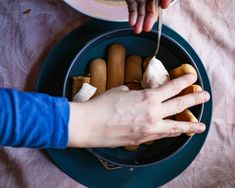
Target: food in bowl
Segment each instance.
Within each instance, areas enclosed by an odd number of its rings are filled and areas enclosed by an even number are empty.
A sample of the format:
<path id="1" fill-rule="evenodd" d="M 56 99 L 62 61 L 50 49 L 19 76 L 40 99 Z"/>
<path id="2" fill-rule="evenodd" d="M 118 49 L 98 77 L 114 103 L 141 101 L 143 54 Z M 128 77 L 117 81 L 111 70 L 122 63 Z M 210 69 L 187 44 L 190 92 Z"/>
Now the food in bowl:
<path id="1" fill-rule="evenodd" d="M 103 93 L 107 90 L 118 86 L 125 85 L 131 90 L 138 90 L 146 88 L 155 88 L 166 82 L 171 78 L 172 79 L 191 73 L 197 75 L 196 71 L 192 66 L 188 64 L 184 64 L 178 67 L 171 70 L 169 74 L 159 60 L 152 58 L 147 57 L 143 59 L 140 55 L 130 55 L 126 58 L 125 47 L 120 44 L 113 44 L 108 48 L 107 57 L 107 64 L 105 59 L 100 58 L 96 58 L 91 61 L 89 67 L 89 73 L 84 77 L 73 77 L 72 92 L 74 95 L 74 88 L 77 88 L 77 84 L 79 83 L 79 88 L 83 80 L 85 84 L 89 84 L 97 89 L 93 97 L 97 96 Z M 180 121 L 186 121 L 197 122 L 197 119 L 190 110 L 187 109 L 181 113 L 175 115 L 173 119 Z M 200 86 L 195 84 L 190 86 L 181 92 L 179 95 L 183 95 L 202 90 Z M 132 151 L 138 149 L 139 146 L 125 146 L 126 150 Z M 188 136 L 192 136 L 192 133 L 187 133 Z M 147 142 L 148 145 L 154 142 Z M 78 78 L 80 81 L 76 82 Z"/>
<path id="2" fill-rule="evenodd" d="M 103 59 L 99 58 L 95 58 L 97 59 L 92 60 L 89 66 L 90 78 L 91 78 L 90 83 L 93 86 L 97 88 L 96 92 L 94 96 L 94 97 L 103 93 L 106 91 L 107 75 L 107 67 L 106 63 Z"/>
<path id="3" fill-rule="evenodd" d="M 154 32 L 142 33 L 136 36 L 133 32 L 133 29 L 126 28 L 124 29 L 113 30 L 95 37 L 82 47 L 74 58 L 65 76 L 63 87 L 63 96 L 71 99 L 72 93 L 72 77 L 81 76 L 89 76 L 89 65 L 92 60 L 100 57 L 107 61 L 107 51 L 112 44 L 122 44 L 125 48 L 126 58 L 134 54 L 144 57 L 152 56 L 156 47 L 156 33 Z M 122 147 L 112 148 L 108 148 L 104 147 L 100 148 L 87 148 L 87 151 L 97 157 L 97 158 L 118 166 L 139 167 L 147 166 L 155 164 L 159 164 L 163 161 L 168 160 L 184 150 L 185 146 L 189 145 L 193 140 L 185 134 L 181 134 L 180 136 L 160 139 L 154 142 L 150 145 L 145 144 L 141 144 L 138 149 L 131 152 Z M 192 65 L 197 72 L 198 78 L 195 84 L 197 84 L 204 88 L 204 83 L 203 76 L 200 72 L 200 66 L 198 67 L 197 61 L 181 42 L 181 41 L 163 32 L 161 39 L 161 43 L 157 58 L 163 62 L 168 72 L 175 68 L 180 66 L 186 63 Z M 190 108 L 190 110 L 199 121 L 203 117 L 204 105 L 202 104 Z M 131 84 L 131 87 L 142 87 L 137 84 Z"/>
<path id="4" fill-rule="evenodd" d="M 186 74 L 197 74 L 196 70 L 190 65 L 188 64 L 184 64 L 170 71 L 170 75 L 171 79 L 177 78 Z M 174 116 L 174 119 L 178 121 L 183 121 L 198 122 L 197 118 L 196 118 L 190 110 L 187 109 L 182 112 Z M 185 95 L 190 93 L 202 91 L 202 90 L 201 86 L 194 84 L 184 89 L 179 95 L 180 96 Z M 190 133 L 186 133 L 186 135 L 191 136 L 195 135 L 194 134 L 189 132 Z"/>

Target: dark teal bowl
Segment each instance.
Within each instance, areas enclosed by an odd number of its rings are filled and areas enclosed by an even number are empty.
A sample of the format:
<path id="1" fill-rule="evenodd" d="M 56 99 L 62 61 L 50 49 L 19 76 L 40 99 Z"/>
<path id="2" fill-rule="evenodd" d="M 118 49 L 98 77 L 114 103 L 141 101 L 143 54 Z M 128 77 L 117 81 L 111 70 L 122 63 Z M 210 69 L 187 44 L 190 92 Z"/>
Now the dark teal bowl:
<path id="1" fill-rule="evenodd" d="M 152 56 L 156 47 L 156 42 L 157 36 L 155 32 L 143 33 L 139 35 L 135 35 L 132 29 L 122 29 L 118 30 L 115 30 L 98 36 L 86 44 L 78 53 L 71 64 L 64 81 L 63 92 L 63 96 L 71 99 L 71 78 L 74 76 L 84 76 L 88 74 L 89 63 L 90 63 L 92 59 L 100 57 L 106 59 L 107 57 L 107 50 L 110 45 L 114 43 L 119 43 L 125 46 L 127 56 L 135 54 L 139 55 L 143 57 Z M 178 137 L 161 139 L 156 141 L 151 145 L 141 145 L 137 151 L 127 151 L 121 147 L 117 148 L 93 148 L 87 149 L 97 157 L 112 164 L 120 166 L 137 167 L 155 164 L 163 160 L 167 160 L 178 152 L 187 144 L 191 137 L 184 135 Z M 185 63 L 191 64 L 197 71 L 198 75 L 198 79 L 197 83 L 203 88 L 203 84 L 200 73 L 195 63 L 188 53 L 175 40 L 168 36 L 163 34 L 161 40 L 161 44 L 157 58 L 161 60 L 168 71 Z M 200 121 L 203 111 L 203 105 L 199 105 L 190 109 L 193 113 Z"/>

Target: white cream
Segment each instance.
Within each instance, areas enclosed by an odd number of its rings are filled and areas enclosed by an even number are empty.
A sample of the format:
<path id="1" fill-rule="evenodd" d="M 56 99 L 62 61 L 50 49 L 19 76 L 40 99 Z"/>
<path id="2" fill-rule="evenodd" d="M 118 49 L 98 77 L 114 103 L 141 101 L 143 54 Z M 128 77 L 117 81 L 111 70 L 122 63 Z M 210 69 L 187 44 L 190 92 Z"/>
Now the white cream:
<path id="1" fill-rule="evenodd" d="M 84 102 L 89 100 L 95 93 L 97 89 L 98 88 L 94 87 L 91 85 L 87 83 L 83 83 L 82 87 L 81 88 L 75 95 L 73 99 L 73 102 Z"/>
<path id="2" fill-rule="evenodd" d="M 169 74 L 160 60 L 159 60 L 154 57 L 150 60 L 150 61 L 143 75 L 143 78 L 141 82 L 141 86 L 144 88 L 156 88 L 165 83 L 169 81 L 170 79 Z"/>

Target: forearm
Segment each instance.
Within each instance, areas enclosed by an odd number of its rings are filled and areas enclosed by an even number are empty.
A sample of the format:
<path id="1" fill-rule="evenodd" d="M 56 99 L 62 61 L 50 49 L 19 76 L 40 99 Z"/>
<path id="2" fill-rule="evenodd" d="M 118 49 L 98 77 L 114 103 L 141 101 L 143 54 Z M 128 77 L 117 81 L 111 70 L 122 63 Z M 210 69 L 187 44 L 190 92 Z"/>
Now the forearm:
<path id="1" fill-rule="evenodd" d="M 0 89 L 0 145 L 3 146 L 24 147 L 39 148 L 49 148 L 53 147 L 58 148 L 63 148 L 67 146 L 68 140 L 68 132 L 69 110 L 69 104 L 65 98 L 53 97 L 43 94 L 20 92 L 15 90 L 5 89 Z"/>

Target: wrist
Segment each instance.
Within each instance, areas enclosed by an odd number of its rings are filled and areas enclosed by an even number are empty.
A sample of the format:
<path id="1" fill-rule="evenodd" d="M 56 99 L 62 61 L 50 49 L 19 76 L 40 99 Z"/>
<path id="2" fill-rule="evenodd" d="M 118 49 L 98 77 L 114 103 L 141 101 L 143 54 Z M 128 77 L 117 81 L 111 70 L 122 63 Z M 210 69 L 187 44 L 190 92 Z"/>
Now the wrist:
<path id="1" fill-rule="evenodd" d="M 71 102 L 69 103 L 70 107 L 70 116 L 68 126 L 68 134 L 69 139 L 68 143 L 68 147 L 84 147 L 84 143 L 86 139 L 85 129 L 86 125 L 87 122 L 84 121 L 84 117 L 86 117 L 86 107 L 85 103 L 77 103 Z"/>

